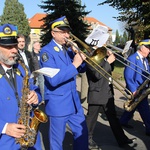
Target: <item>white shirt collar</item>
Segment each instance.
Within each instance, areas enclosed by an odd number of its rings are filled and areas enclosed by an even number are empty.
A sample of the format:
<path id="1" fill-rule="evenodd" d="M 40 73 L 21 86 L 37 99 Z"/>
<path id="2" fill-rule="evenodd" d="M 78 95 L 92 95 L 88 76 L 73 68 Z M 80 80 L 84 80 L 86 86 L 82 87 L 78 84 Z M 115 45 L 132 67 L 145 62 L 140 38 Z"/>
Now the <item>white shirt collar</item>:
<path id="1" fill-rule="evenodd" d="M 2 66 L 5 71 L 5 72 L 9 69 L 14 69 L 11 67 L 9 68 L 3 65 Z"/>
<path id="2" fill-rule="evenodd" d="M 144 58 L 137 50 L 137 52 L 141 60 Z"/>
<path id="3" fill-rule="evenodd" d="M 22 50 L 18 49 L 18 50 L 20 53 L 24 53 L 25 51 L 26 50 Z"/>
<path id="4" fill-rule="evenodd" d="M 62 47 L 62 45 L 58 44 L 53 38 L 53 40 L 61 50 L 63 50 Z"/>
<path id="5" fill-rule="evenodd" d="M 9 76 L 6 72 L 8 69 L 12 69 L 13 70 L 13 67 L 12 66 L 9 68 L 3 65 L 2 66 L 8 78 Z M 11 72 L 13 73 L 13 71 Z M 14 77 L 14 74 L 13 75 Z"/>

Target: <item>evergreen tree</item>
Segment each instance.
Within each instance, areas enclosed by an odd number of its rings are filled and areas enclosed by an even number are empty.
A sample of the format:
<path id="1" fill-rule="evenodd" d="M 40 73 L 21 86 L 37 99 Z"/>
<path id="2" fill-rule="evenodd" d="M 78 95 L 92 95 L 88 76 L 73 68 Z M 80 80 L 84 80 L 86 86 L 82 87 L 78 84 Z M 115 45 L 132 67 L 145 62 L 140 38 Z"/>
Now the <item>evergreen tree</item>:
<path id="1" fill-rule="evenodd" d="M 44 34 L 43 34 L 41 38 L 42 44 L 42 45 L 46 45 L 50 40 L 52 38 L 50 32 L 50 23 L 56 19 L 62 17 L 62 16 L 66 16 L 72 29 L 72 31 L 70 31 L 80 39 L 83 41 L 86 37 L 89 32 L 87 29 L 88 29 L 89 25 L 83 21 L 83 19 L 86 15 L 90 13 L 91 12 L 85 12 L 84 10 L 86 6 L 85 5 L 81 6 L 81 1 L 73 0 L 44 0 L 42 1 L 43 5 L 39 5 L 47 14 L 47 16 L 45 18 L 41 19 L 45 22 L 43 26 L 43 30 L 42 30 Z"/>
<path id="2" fill-rule="evenodd" d="M 126 42 L 128 39 L 128 37 L 127 32 L 124 31 L 123 36 Z"/>
<path id="3" fill-rule="evenodd" d="M 128 37 L 127 32 L 125 32 L 124 30 L 123 35 L 119 35 L 119 33 L 117 29 L 116 31 L 116 36 L 115 40 L 113 44 L 116 46 L 121 47 L 119 48 L 124 48 L 125 45 L 128 40 Z"/>
<path id="4" fill-rule="evenodd" d="M 120 36 L 118 30 L 116 30 L 116 35 L 114 43 L 115 47 L 116 46 L 120 44 Z"/>
<path id="5" fill-rule="evenodd" d="M 150 1 L 146 0 L 125 0 L 127 1 L 119 0 L 105 0 L 105 1 L 99 4 L 100 5 L 109 4 L 107 5 L 111 6 L 116 9 L 120 11 L 119 15 L 121 16 L 115 17 L 118 21 L 127 22 L 128 26 L 128 28 L 134 28 L 136 37 L 136 41 L 138 41 L 144 38 L 150 38 L 150 5 Z"/>
<path id="6" fill-rule="evenodd" d="M 28 20 L 25 13 L 24 12 L 24 7 L 20 2 L 19 4 L 18 0 L 6 0 L 5 3 L 5 5 L 2 16 L 1 15 L 1 20 L 0 24 L 2 25 L 3 24 L 9 23 L 14 25 L 18 27 L 18 33 L 24 34 L 27 38 L 28 37 L 30 33 L 30 29 L 29 25 Z"/>
<path id="7" fill-rule="evenodd" d="M 127 32 L 124 31 L 123 33 L 122 40 L 122 44 L 125 45 L 125 44 L 128 40 L 128 37 Z"/>

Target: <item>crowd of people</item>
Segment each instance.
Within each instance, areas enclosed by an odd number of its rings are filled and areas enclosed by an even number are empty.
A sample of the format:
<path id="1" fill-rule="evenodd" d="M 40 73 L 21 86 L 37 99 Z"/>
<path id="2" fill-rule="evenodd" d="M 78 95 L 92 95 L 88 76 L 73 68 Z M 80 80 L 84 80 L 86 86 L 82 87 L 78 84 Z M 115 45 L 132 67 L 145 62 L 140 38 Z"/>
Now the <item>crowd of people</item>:
<path id="1" fill-rule="evenodd" d="M 26 141 L 30 140 L 25 136 L 28 131 L 23 117 L 33 117 L 34 111 L 43 100 L 44 102 L 45 111 L 49 121 L 49 127 L 47 131 L 49 135 L 49 144 L 50 150 L 63 150 L 63 142 L 65 137 L 66 127 L 68 125 L 72 133 L 73 139 L 73 150 L 86 150 L 100 147 L 93 141 L 94 131 L 100 109 L 102 106 L 110 125 L 113 134 L 119 147 L 123 147 L 134 142 L 134 139 L 129 139 L 124 132 L 123 127 L 132 127 L 128 123 L 137 108 L 145 126 L 146 135 L 150 136 L 150 111 L 148 101 L 148 95 L 141 101 L 134 110 L 130 112 L 126 111 L 122 114 L 121 118 L 118 118 L 115 108 L 113 83 L 113 79 L 106 74 L 109 73 L 111 75 L 114 68 L 115 55 L 110 51 L 105 48 L 102 49 L 106 52 L 106 56 L 97 64 L 107 72 L 102 75 L 85 61 L 86 57 L 84 54 L 79 52 L 77 44 L 70 40 L 70 34 L 71 28 L 67 19 L 65 16 L 53 20 L 50 25 L 52 38 L 48 44 L 41 48 L 40 40 L 33 43 L 31 52 L 25 49 L 26 39 L 24 35 L 18 34 L 16 26 L 9 24 L 0 25 L 0 87 L 1 91 L 0 102 L 0 110 L 4 113 L 0 113 L 0 129 L 1 133 L 0 140 L 0 145 L 1 149 L 12 150 L 18 150 L 22 148 L 32 150 L 42 150 L 42 143 L 39 131 L 35 134 L 37 134 L 35 142 L 32 146 L 22 145 L 16 142 L 20 138 L 24 137 Z M 150 39 L 147 39 L 140 42 L 135 53 L 130 55 L 127 59 L 131 62 L 126 66 L 124 72 L 126 87 L 133 93 L 134 97 L 139 96 L 138 89 L 146 79 L 143 75 L 148 76 L 150 70 L 147 58 L 150 51 Z M 86 73 L 88 84 L 88 92 L 87 99 L 88 107 L 87 114 L 85 115 L 77 89 L 76 84 L 76 78 L 79 73 Z M 32 78 L 26 78 L 28 69 L 28 77 L 34 71 L 46 67 L 60 70 L 52 77 L 39 74 Z M 22 97 L 26 95 L 25 107 L 31 107 L 31 114 L 27 114 L 30 116 L 20 116 L 20 112 L 24 102 Z M 149 86 L 148 84 L 140 92 L 141 95 Z M 23 93 L 22 88 L 27 87 L 27 93 Z M 26 69 L 18 62 L 21 61 L 26 67 Z M 19 122 L 19 117 L 23 118 L 21 122 Z M 134 62 L 137 66 L 133 66 Z"/>

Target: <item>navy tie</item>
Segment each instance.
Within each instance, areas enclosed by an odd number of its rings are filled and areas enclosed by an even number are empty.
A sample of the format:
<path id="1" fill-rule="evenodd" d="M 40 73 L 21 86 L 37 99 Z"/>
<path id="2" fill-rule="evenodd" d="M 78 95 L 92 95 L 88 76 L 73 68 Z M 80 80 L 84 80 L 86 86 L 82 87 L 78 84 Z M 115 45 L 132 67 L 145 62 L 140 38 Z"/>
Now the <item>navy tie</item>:
<path id="1" fill-rule="evenodd" d="M 9 79 L 12 84 L 13 86 L 14 84 L 14 79 L 12 73 L 12 69 L 7 69 L 6 73 L 9 75 Z"/>
<path id="2" fill-rule="evenodd" d="M 66 50 L 65 46 L 62 46 L 62 49 L 65 56 L 66 56 Z"/>
<path id="3" fill-rule="evenodd" d="M 147 70 L 145 58 L 142 58 L 143 62 L 144 69 Z"/>

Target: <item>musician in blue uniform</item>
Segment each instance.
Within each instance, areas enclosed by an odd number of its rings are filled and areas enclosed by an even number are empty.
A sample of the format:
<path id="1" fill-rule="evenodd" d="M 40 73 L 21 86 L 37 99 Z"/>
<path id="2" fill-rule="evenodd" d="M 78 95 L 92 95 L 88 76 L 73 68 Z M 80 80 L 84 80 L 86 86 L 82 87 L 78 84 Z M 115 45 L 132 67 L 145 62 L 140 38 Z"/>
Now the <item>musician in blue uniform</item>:
<path id="1" fill-rule="evenodd" d="M 25 133 L 26 126 L 22 124 L 18 124 L 19 112 L 20 105 L 20 101 L 22 96 L 23 80 L 25 75 L 25 71 L 21 65 L 17 63 L 18 50 L 17 49 L 17 30 L 16 26 L 9 24 L 5 24 L 1 26 L 0 27 L 0 149 L 5 150 L 20 150 L 21 146 L 19 146 L 21 145 L 16 143 L 16 138 L 18 138 L 22 137 Z M 30 106 L 32 104 L 36 105 L 41 101 L 41 97 L 39 93 L 39 90 L 29 81 L 30 85 L 29 87 L 31 91 L 29 95 L 28 94 L 27 102 Z M 42 148 L 39 134 L 38 134 L 36 143 L 33 147 L 27 148 L 30 150 L 42 150 Z M 13 74 L 9 74 L 9 70 L 11 73 Z"/>
<path id="2" fill-rule="evenodd" d="M 64 16 L 55 20 L 51 24 L 51 30 L 52 40 L 45 46 L 41 50 L 40 56 L 41 56 L 41 67 L 47 67 L 55 69 L 55 68 L 60 70 L 55 76 L 51 77 L 44 76 L 45 80 L 45 110 L 49 118 L 50 122 L 49 126 L 49 130 L 50 150 L 62 150 L 64 137 L 65 137 L 66 124 L 68 124 L 73 134 L 73 150 L 88 150 L 88 135 L 86 123 L 84 114 L 83 109 L 81 105 L 78 93 L 76 89 L 76 76 L 80 72 L 85 70 L 85 63 L 82 63 L 85 58 L 84 54 L 78 53 L 73 52 L 77 50 L 74 46 L 66 47 L 66 39 L 69 40 L 70 34 L 69 36 L 70 27 L 66 17 Z"/>
<path id="3" fill-rule="evenodd" d="M 136 96 L 138 88 L 141 86 L 146 79 L 146 77 L 142 76 L 142 74 L 148 77 L 147 72 L 150 72 L 149 66 L 147 58 L 150 52 L 150 39 L 147 39 L 140 42 L 137 48 L 137 52 L 136 52 L 130 56 L 129 56 L 128 60 L 133 63 L 130 63 L 129 66 L 131 67 L 125 67 L 124 74 L 125 81 L 126 83 L 126 87 L 132 92 L 134 96 Z M 134 128 L 130 125 L 128 125 L 129 120 L 132 118 L 135 111 L 137 109 L 145 125 L 146 133 L 146 135 L 150 136 L 150 110 L 148 102 L 148 96 L 146 96 L 137 106 L 134 110 L 130 112 L 124 111 L 120 119 L 120 124 L 121 122 L 122 126 L 129 128 Z M 145 88 L 148 88 L 148 85 L 146 85 L 143 89 L 143 91 L 147 89 Z M 133 69 L 129 68 L 132 67 Z M 135 67 L 138 66 L 140 67 Z M 140 92 L 142 92 L 141 90 Z"/>

